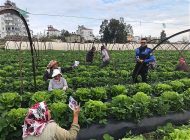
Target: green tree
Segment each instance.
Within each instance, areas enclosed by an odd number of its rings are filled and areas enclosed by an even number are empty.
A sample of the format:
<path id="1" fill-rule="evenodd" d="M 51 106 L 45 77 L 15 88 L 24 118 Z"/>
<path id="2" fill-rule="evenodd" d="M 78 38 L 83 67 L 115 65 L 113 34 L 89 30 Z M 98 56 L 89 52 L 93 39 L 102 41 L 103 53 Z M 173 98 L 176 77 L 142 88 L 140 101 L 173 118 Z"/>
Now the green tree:
<path id="1" fill-rule="evenodd" d="M 160 39 L 163 40 L 166 38 L 166 34 L 164 30 L 163 29 L 160 35 Z"/>
<path id="2" fill-rule="evenodd" d="M 111 21 L 106 20 L 102 21 L 102 24 L 100 26 L 100 30 L 99 32 L 101 36 L 101 41 L 107 43 L 123 43 L 127 42 L 127 35 L 129 34 L 133 34 L 133 30 L 131 25 L 129 23 L 128 25 L 124 22 L 124 18 L 120 18 L 120 20 L 114 19 L 109 20 Z"/>
<path id="3" fill-rule="evenodd" d="M 60 38 L 62 41 L 66 41 L 65 37 L 71 36 L 70 35 L 69 31 L 63 29 L 62 31 L 61 29 L 61 33 Z"/>

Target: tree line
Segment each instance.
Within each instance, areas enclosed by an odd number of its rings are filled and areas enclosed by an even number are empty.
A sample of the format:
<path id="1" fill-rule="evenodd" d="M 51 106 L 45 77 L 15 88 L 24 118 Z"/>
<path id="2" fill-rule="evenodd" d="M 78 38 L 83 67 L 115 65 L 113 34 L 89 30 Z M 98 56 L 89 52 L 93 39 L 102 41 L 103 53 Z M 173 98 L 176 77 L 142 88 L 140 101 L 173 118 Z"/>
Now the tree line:
<path id="1" fill-rule="evenodd" d="M 100 26 L 99 35 L 100 33 L 100 39 L 95 37 L 94 40 L 94 42 L 102 42 L 107 44 L 108 43 L 127 43 L 133 35 L 133 29 L 132 25 L 128 24 L 125 22 L 123 17 L 120 17 L 119 21 L 118 19 L 111 18 L 113 19 L 107 20 L 108 19 L 103 20 Z M 76 33 L 71 33 L 67 30 L 63 29 L 61 32 L 60 36 L 52 36 L 47 38 L 52 39 L 59 39 L 63 41 L 64 42 L 66 42 L 66 37 L 68 37 Z M 160 40 L 162 40 L 166 38 L 166 34 L 164 30 L 162 30 L 162 32 L 160 34 Z"/>

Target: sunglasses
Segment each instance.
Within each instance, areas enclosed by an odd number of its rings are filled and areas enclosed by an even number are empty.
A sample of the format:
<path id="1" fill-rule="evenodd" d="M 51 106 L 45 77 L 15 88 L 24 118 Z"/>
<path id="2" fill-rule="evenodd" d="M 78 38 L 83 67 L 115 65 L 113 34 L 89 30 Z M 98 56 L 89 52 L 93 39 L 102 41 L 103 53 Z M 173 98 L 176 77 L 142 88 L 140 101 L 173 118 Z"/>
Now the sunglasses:
<path id="1" fill-rule="evenodd" d="M 142 42 L 140 43 L 145 44 L 147 42 Z"/>

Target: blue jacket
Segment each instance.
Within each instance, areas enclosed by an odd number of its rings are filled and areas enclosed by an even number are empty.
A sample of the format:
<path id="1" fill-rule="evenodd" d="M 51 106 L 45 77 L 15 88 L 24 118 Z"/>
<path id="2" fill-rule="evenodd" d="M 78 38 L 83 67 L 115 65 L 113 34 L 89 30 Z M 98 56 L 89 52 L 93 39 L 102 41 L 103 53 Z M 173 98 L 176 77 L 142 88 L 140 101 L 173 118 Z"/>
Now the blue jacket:
<path id="1" fill-rule="evenodd" d="M 147 47 L 146 48 L 140 47 L 135 50 L 136 54 L 135 55 L 137 61 L 138 58 L 144 60 L 145 63 L 154 62 L 155 60 L 155 58 L 151 52 L 151 49 Z"/>

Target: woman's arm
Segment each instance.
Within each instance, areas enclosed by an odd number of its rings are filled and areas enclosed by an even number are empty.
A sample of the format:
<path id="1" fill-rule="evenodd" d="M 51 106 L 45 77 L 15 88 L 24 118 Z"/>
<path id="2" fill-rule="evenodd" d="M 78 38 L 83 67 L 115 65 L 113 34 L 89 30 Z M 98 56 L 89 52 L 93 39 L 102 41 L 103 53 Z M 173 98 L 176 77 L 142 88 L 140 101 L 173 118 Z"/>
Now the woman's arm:
<path id="1" fill-rule="evenodd" d="M 102 55 L 102 59 L 103 58 L 105 57 L 105 50 L 103 50 L 101 51 Z"/>
<path id="2" fill-rule="evenodd" d="M 63 90 L 65 90 L 69 87 L 68 86 L 66 79 L 63 78 L 62 81 L 63 79 Z"/>
<path id="3" fill-rule="evenodd" d="M 55 135 L 57 139 L 58 140 L 63 140 L 61 139 L 66 140 L 75 140 L 80 129 L 80 126 L 78 124 L 78 118 L 80 110 L 80 107 L 77 107 L 73 112 L 73 122 L 71 126 L 70 130 L 66 130 L 58 126 L 57 125 Z"/>
<path id="4" fill-rule="evenodd" d="M 66 68 L 61 67 L 61 73 L 63 73 L 73 70 L 74 67 L 72 66 L 70 67 L 64 67 Z"/>
<path id="5" fill-rule="evenodd" d="M 46 70 L 43 76 L 43 78 L 46 82 L 49 78 L 49 74 L 47 70 Z"/>
<path id="6" fill-rule="evenodd" d="M 49 81 L 48 91 L 52 91 L 53 90 L 52 79 Z"/>

